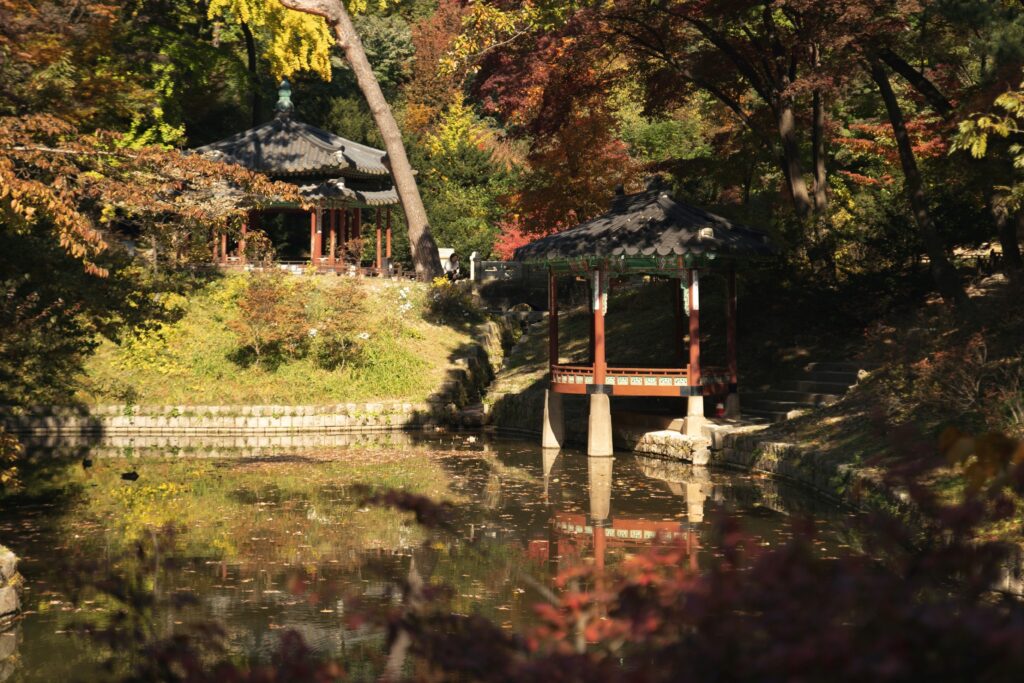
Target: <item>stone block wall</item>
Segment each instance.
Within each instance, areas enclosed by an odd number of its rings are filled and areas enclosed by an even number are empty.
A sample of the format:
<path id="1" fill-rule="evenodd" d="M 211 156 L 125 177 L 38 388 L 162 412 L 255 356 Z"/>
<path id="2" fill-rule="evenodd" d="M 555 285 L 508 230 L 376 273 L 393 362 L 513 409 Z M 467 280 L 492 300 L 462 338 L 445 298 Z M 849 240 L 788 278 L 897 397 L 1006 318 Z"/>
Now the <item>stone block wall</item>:
<path id="1" fill-rule="evenodd" d="M 70 435 L 88 433 L 117 434 L 281 434 L 307 432 L 343 433 L 387 429 L 414 429 L 439 422 L 445 415 L 442 399 L 420 404 L 390 402 L 289 406 L 282 405 L 174 406 L 102 405 L 79 408 L 42 407 L 19 410 L 0 408 L 0 426 L 11 433 Z"/>

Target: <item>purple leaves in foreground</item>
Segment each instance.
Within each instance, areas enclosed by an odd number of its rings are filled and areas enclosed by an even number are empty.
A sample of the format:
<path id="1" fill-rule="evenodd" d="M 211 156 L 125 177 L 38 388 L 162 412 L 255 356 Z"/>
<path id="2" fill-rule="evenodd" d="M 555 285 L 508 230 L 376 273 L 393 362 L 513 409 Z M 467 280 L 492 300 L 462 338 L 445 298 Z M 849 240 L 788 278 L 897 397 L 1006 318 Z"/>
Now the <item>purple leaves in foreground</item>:
<path id="1" fill-rule="evenodd" d="M 438 503 L 427 497 L 397 490 L 391 490 L 380 492 L 374 492 L 369 487 L 359 486 L 352 489 L 361 499 L 361 505 L 378 505 L 414 513 L 417 523 L 429 529 L 450 528 L 455 510 L 452 504 L 445 502 Z"/>

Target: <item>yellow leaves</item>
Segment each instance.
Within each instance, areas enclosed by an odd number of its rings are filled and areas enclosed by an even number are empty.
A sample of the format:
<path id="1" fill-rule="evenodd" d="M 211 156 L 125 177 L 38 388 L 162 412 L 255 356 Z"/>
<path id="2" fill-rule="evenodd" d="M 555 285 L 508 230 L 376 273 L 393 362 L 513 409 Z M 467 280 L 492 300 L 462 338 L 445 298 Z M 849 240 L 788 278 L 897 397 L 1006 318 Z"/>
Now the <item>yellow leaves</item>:
<path id="1" fill-rule="evenodd" d="M 542 13 L 533 3 L 525 2 L 517 8 L 506 10 L 489 3 L 473 2 L 463 21 L 463 31 L 455 40 L 451 49 L 440 61 L 439 68 L 443 74 L 452 74 L 457 72 L 465 65 L 471 71 L 476 69 L 474 62 L 483 54 L 493 49 L 502 43 L 512 40 L 541 25 Z"/>
<path id="2" fill-rule="evenodd" d="M 264 51 L 264 56 L 270 61 L 272 74 L 279 79 L 303 71 L 312 71 L 325 80 L 331 80 L 331 69 L 329 52 L 334 40 L 327 25 L 321 17 L 288 9 L 275 0 L 211 0 L 208 7 L 208 18 L 213 19 L 223 19 L 247 24 L 251 29 L 268 31 L 271 38 Z M 361 0 L 364 9 L 367 0 Z"/>
<path id="3" fill-rule="evenodd" d="M 481 146 L 493 140 L 494 132 L 477 118 L 471 107 L 467 106 L 462 93 L 458 93 L 453 101 L 444 112 L 442 119 L 431 134 L 426 137 L 425 143 L 428 150 L 433 156 L 448 156 L 456 153 L 466 145 Z"/>

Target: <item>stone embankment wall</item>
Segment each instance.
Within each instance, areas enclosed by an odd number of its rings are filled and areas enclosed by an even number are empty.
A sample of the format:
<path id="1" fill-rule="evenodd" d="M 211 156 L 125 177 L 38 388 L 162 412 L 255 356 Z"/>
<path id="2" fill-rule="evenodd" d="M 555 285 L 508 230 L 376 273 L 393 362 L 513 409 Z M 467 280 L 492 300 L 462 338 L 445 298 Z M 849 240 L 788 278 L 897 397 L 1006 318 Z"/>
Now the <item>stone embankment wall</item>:
<path id="1" fill-rule="evenodd" d="M 477 326 L 474 344 L 468 346 L 454 359 L 439 390 L 422 403 L 393 401 L 323 405 L 229 405 L 225 406 L 165 405 L 104 405 L 77 407 L 0 408 L 0 426 L 8 432 L 26 435 L 68 435 L 97 433 L 107 435 L 217 435 L 221 434 L 274 435 L 312 432 L 329 434 L 386 430 L 414 430 L 445 423 L 465 424 L 464 408 L 479 400 L 501 362 L 506 323 L 489 321 Z"/>
<path id="2" fill-rule="evenodd" d="M 57 434 L 101 433 L 110 435 L 127 434 L 227 434 L 238 433 L 281 434 L 306 431 L 339 432 L 415 427 L 437 421 L 443 415 L 444 403 L 439 402 L 422 404 L 398 403 L 373 403 L 299 406 L 271 405 L 211 406 L 162 406 L 108 405 L 92 406 L 84 409 L 64 408 L 41 408 L 18 413 L 6 409 L 0 412 L 0 424 L 9 432 L 25 434 Z"/>

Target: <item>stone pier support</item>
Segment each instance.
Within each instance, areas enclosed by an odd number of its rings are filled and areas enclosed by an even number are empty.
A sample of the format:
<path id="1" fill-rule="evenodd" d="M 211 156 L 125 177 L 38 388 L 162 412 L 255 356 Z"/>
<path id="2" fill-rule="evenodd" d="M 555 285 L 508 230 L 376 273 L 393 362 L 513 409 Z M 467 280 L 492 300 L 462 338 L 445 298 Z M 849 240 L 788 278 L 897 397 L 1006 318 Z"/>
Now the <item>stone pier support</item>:
<path id="1" fill-rule="evenodd" d="M 699 438 L 703 436 L 703 428 L 705 424 L 704 409 L 704 401 L 703 396 L 689 396 L 687 402 L 687 415 L 684 421 L 683 433 L 687 436 Z"/>
<path id="2" fill-rule="evenodd" d="M 542 432 L 542 449 L 556 449 L 561 448 L 564 442 L 564 422 L 563 399 L 562 395 L 549 389 L 545 393 Z"/>
<path id="3" fill-rule="evenodd" d="M 587 453 L 590 456 L 612 456 L 613 450 L 612 425 L 610 407 L 610 397 L 606 394 L 590 394 L 589 399 L 589 407 Z"/>

